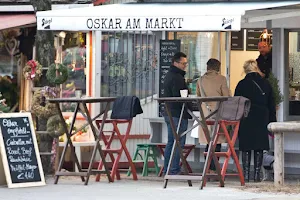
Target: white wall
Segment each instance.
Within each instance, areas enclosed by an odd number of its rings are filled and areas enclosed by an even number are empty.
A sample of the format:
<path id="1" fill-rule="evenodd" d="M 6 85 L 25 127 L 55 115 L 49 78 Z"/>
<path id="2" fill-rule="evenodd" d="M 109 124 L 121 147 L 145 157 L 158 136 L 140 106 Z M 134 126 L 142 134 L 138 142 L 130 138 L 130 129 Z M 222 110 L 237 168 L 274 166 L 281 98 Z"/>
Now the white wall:
<path id="1" fill-rule="evenodd" d="M 260 52 L 254 51 L 231 51 L 231 57 L 230 64 L 231 62 L 230 69 L 230 88 L 232 92 L 232 96 L 233 95 L 237 84 L 238 84 L 239 81 L 243 79 L 245 75 L 243 72 L 243 65 L 245 61 L 251 59 L 255 59 L 258 57 L 259 53 Z"/>
<path id="2" fill-rule="evenodd" d="M 243 72 L 243 65 L 245 61 L 251 59 L 255 59 L 259 56 L 259 52 L 257 51 L 245 51 L 247 50 L 240 51 L 232 50 L 230 53 L 230 89 L 233 96 L 234 94 L 235 88 L 239 81 L 243 79 L 245 75 Z M 221 65 L 222 63 L 221 70 L 221 74 L 225 76 L 226 76 L 226 70 L 225 72 L 226 62 L 225 39 L 225 33 L 221 33 Z M 244 49 L 246 49 L 246 41 L 244 41 Z"/>

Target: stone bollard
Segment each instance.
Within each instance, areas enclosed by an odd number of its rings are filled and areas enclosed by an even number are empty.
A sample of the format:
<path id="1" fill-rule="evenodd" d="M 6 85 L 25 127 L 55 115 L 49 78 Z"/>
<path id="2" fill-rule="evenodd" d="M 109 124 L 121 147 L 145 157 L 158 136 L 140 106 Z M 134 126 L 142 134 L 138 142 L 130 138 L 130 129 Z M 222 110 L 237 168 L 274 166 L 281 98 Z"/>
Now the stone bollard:
<path id="1" fill-rule="evenodd" d="M 292 121 L 288 122 L 275 122 L 271 123 L 267 126 L 269 131 L 274 133 L 275 137 L 274 142 L 274 182 L 275 186 L 280 186 L 284 185 L 284 133 L 292 133 L 299 134 L 300 132 L 300 122 L 295 121 Z"/>

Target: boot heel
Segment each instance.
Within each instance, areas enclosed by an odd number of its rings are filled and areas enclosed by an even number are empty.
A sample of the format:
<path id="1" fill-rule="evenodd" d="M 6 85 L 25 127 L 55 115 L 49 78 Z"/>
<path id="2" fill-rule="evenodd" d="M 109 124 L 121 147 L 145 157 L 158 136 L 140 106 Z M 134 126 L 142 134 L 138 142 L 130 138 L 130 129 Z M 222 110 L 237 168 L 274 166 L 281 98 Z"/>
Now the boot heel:
<path id="1" fill-rule="evenodd" d="M 261 169 L 263 158 L 263 151 L 255 151 L 254 154 L 254 182 L 261 182 L 261 178 L 260 175 Z"/>
<path id="2" fill-rule="evenodd" d="M 243 171 L 245 182 L 249 182 L 250 178 L 250 171 L 251 155 L 251 151 L 246 151 L 248 152 L 242 152 L 242 157 Z"/>

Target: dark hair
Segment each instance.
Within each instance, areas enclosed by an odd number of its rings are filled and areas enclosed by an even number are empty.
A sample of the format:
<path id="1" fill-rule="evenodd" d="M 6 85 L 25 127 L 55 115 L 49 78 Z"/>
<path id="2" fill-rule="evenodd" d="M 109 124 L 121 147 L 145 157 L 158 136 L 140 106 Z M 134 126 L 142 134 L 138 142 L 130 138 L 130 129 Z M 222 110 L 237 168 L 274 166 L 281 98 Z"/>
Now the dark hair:
<path id="1" fill-rule="evenodd" d="M 175 62 L 180 62 L 180 61 L 182 57 L 186 58 L 188 56 L 182 52 L 177 52 L 177 54 L 176 52 L 172 58 L 172 64 Z"/>
<path id="2" fill-rule="evenodd" d="M 212 58 L 211 59 L 210 58 L 206 64 L 207 64 L 207 70 L 213 70 L 219 72 L 220 70 L 220 68 L 221 64 L 219 60 Z"/>

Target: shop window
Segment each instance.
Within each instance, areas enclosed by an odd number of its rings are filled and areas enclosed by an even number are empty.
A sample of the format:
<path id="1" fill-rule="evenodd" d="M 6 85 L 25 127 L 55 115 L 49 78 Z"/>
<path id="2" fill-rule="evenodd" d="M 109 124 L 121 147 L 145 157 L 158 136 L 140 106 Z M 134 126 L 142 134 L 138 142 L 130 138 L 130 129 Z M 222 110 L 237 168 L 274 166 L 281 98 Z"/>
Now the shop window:
<path id="1" fill-rule="evenodd" d="M 21 64 L 21 58 L 18 47 L 19 45 L 17 38 L 20 34 L 20 29 L 8 29 L 0 32 L 0 94 L 1 92 L 0 99 L 0 111 L 5 111 L 6 113 L 8 108 L 12 111 L 18 111 L 19 99 L 22 72 L 19 70 L 22 69 Z M 5 98 L 7 104 L 4 109 L 2 102 Z"/>
<path id="2" fill-rule="evenodd" d="M 102 47 L 101 56 L 102 60 L 101 65 L 102 68 L 101 73 L 101 96 L 108 96 L 112 97 L 130 95 L 135 95 L 142 99 L 153 96 L 156 92 L 156 74 L 158 73 L 157 66 L 157 51 L 156 36 L 151 33 L 115 32 L 102 32 Z"/>
<path id="3" fill-rule="evenodd" d="M 72 97 L 76 97 L 81 97 L 86 95 L 86 71 L 87 73 L 86 66 L 86 33 L 76 32 L 62 32 L 57 34 L 57 43 L 56 47 L 57 51 L 57 60 L 62 64 L 68 67 L 68 71 L 69 75 L 68 79 L 65 83 L 61 85 L 61 97 L 65 98 Z M 43 74 L 40 80 L 36 83 L 36 87 L 50 86 L 50 84 L 46 77 L 46 75 L 48 68 L 43 66 Z M 62 112 L 74 112 L 76 104 L 65 103 L 61 105 Z"/>
<path id="4" fill-rule="evenodd" d="M 186 78 L 190 84 L 190 88 L 192 89 L 192 93 L 196 95 L 196 83 L 199 77 L 206 73 L 207 69 L 206 63 L 210 57 L 217 58 L 217 52 L 218 37 L 217 33 L 213 32 L 170 32 L 168 35 L 168 39 L 173 40 L 171 39 L 176 39 L 181 40 L 181 51 L 187 55 L 188 63 L 188 67 L 186 72 Z"/>
<path id="5" fill-rule="evenodd" d="M 289 83 L 290 87 L 289 98 L 290 99 L 289 104 L 289 114 L 292 115 L 300 115 L 300 33 L 298 32 L 290 32 L 289 35 Z"/>
<path id="6" fill-rule="evenodd" d="M 81 97 L 86 95 L 86 71 L 87 73 L 86 66 L 86 34 L 79 32 L 67 32 L 65 36 L 64 40 L 62 44 L 61 54 L 59 56 L 62 64 L 68 67 L 69 73 L 69 78 L 61 87 L 62 90 L 61 95 L 63 98 L 74 97 Z M 62 112 L 71 112 L 75 110 L 76 104 L 66 103 L 62 105 Z"/>

